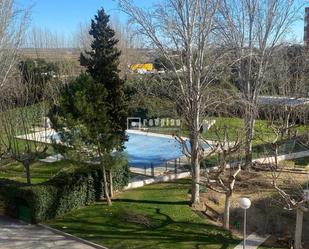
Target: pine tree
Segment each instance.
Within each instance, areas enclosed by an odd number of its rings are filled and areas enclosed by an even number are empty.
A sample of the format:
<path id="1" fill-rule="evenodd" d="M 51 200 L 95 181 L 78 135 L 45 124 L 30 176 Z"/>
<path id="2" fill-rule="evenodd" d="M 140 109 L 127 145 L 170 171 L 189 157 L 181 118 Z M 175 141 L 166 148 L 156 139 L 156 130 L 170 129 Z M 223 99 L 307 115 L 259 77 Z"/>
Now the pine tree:
<path id="1" fill-rule="evenodd" d="M 89 34 L 93 37 L 93 41 L 91 45 L 91 51 L 87 51 L 85 54 L 81 53 L 80 62 L 82 66 L 86 67 L 87 71 L 92 77 L 97 85 L 96 88 L 104 87 L 106 89 L 107 95 L 102 103 L 107 110 L 107 115 L 109 119 L 109 129 L 103 129 L 100 133 L 102 138 L 100 143 L 103 149 L 104 154 L 109 154 L 114 149 L 123 150 L 123 145 L 126 138 L 125 131 L 126 127 L 127 109 L 124 91 L 124 81 L 119 76 L 119 58 L 121 53 L 117 47 L 118 40 L 115 37 L 115 32 L 109 25 L 109 18 L 102 7 L 91 23 L 91 27 Z M 113 194 L 111 169 L 109 170 L 110 186 L 110 194 Z M 103 101 L 101 99 L 92 101 Z"/>
<path id="2" fill-rule="evenodd" d="M 120 80 L 118 67 L 119 63 L 119 58 L 121 53 L 117 47 L 118 40 L 116 39 L 114 30 L 109 27 L 109 16 L 105 14 L 104 9 L 100 9 L 91 24 L 91 28 L 89 34 L 93 37 L 93 41 L 91 45 L 91 51 L 87 51 L 84 55 L 83 52 L 80 57 L 80 62 L 82 66 L 86 67 L 87 71 L 98 85 L 103 86 L 107 91 L 107 95 L 104 104 L 107 108 L 111 124 L 110 130 L 108 135 L 112 140 L 116 139 L 118 141 L 111 143 L 111 148 L 105 148 L 109 151 L 114 148 L 121 149 L 123 148 L 123 143 L 126 137 L 125 135 L 127 112 L 127 105 L 124 90 L 124 82 L 121 78 Z"/>
<path id="3" fill-rule="evenodd" d="M 120 52 L 116 46 L 118 41 L 115 37 L 115 33 L 109 26 L 109 17 L 102 8 L 92 21 L 91 28 L 89 33 L 93 36 L 93 41 L 91 45 L 92 50 L 80 55 L 80 64 L 86 68 L 86 74 L 82 74 L 77 80 L 67 86 L 63 91 L 59 107 L 57 108 L 58 118 L 54 119 L 60 126 L 64 136 L 68 129 L 70 134 L 67 135 L 65 141 L 74 147 L 79 146 L 80 151 L 95 152 L 91 155 L 97 155 L 102 166 L 104 195 L 109 205 L 111 205 L 111 199 L 113 191 L 112 180 L 112 169 L 106 168 L 111 157 L 111 153 L 115 150 L 121 151 L 124 147 L 124 143 L 126 139 L 125 131 L 126 127 L 127 109 L 126 100 L 124 92 L 124 82 L 118 75 L 119 71 L 118 68 Z M 109 178 L 109 186 L 107 183 Z"/>

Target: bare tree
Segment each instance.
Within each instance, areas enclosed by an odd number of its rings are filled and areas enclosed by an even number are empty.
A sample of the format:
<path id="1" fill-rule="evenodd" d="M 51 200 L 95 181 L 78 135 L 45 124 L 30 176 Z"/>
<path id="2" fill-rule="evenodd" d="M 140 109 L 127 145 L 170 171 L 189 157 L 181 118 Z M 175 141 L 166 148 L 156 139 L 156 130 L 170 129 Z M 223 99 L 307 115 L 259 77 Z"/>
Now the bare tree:
<path id="1" fill-rule="evenodd" d="M 303 45 L 297 44 L 293 44 L 280 47 L 274 53 L 271 59 L 271 63 L 270 70 L 266 73 L 267 83 L 269 84 L 263 86 L 262 93 L 270 95 L 281 96 L 299 98 L 304 97 L 308 97 L 308 93 L 309 89 L 308 86 L 307 81 L 309 74 L 309 69 L 308 50 Z"/>
<path id="2" fill-rule="evenodd" d="M 27 32 L 26 41 L 26 47 L 21 50 L 21 54 L 23 57 L 35 59 L 43 59 L 49 62 L 52 62 L 58 65 L 59 71 L 57 76 L 59 81 L 60 79 L 64 84 L 70 79 L 75 78 L 81 72 L 81 68 L 79 64 L 79 50 L 73 40 L 79 40 L 72 36 L 61 34 L 59 34 L 48 29 L 44 29 L 36 27 L 32 27 L 32 29 Z"/>
<path id="3" fill-rule="evenodd" d="M 0 84 L 1 90 L 4 90 L 6 85 L 10 80 L 10 78 L 14 70 L 14 66 L 16 65 L 18 52 L 19 49 L 23 43 L 25 34 L 27 27 L 29 19 L 30 13 L 29 9 L 22 10 L 17 8 L 16 1 L 12 0 L 0 0 Z"/>
<path id="4" fill-rule="evenodd" d="M 246 131 L 246 142 L 245 146 L 246 160 L 246 165 L 251 165 L 252 159 L 252 141 L 254 134 L 254 125 L 257 114 L 257 106 L 260 93 L 264 83 L 267 82 L 266 73 L 271 67 L 271 58 L 275 50 L 283 43 L 285 34 L 289 31 L 292 23 L 296 20 L 299 8 L 296 0 L 223 0 L 219 17 L 218 22 L 222 42 L 233 51 L 235 59 L 235 80 L 240 90 L 240 97 L 244 107 L 244 119 Z"/>
<path id="5" fill-rule="evenodd" d="M 26 175 L 27 183 L 31 184 L 31 178 L 30 169 L 31 165 L 47 153 L 48 146 L 46 143 L 49 139 L 50 132 L 44 121 L 48 111 L 49 106 L 46 98 L 37 104 L 33 104 L 33 95 L 28 84 L 20 80 L 19 72 L 14 76 L 15 81 L 11 82 L 10 87 L 6 89 L 5 95 L 1 95 L 0 100 L 0 142 L 1 146 L 6 152 L 5 156 L 16 161 L 21 163 L 24 167 Z"/>
<path id="6" fill-rule="evenodd" d="M 145 43 L 150 48 L 155 49 L 156 53 L 164 57 L 171 66 L 171 70 L 164 75 L 161 79 L 161 88 L 164 95 L 169 97 L 178 107 L 188 126 L 189 130 L 191 170 L 192 176 L 192 193 L 191 200 L 192 204 L 199 204 L 200 168 L 200 155 L 202 150 L 200 140 L 201 137 L 200 130 L 203 118 L 207 116 L 206 110 L 218 104 L 219 99 L 213 100 L 210 91 L 211 85 L 215 84 L 216 74 L 216 66 L 223 61 L 219 59 L 223 56 L 215 48 L 216 43 L 213 33 L 215 26 L 215 18 L 220 2 L 219 0 L 207 0 L 203 1 L 195 0 L 168 0 L 159 3 L 147 10 L 134 6 L 131 1 L 125 0 L 119 0 L 119 5 L 122 10 L 130 16 L 131 20 L 135 27 L 145 39 Z M 178 70 L 178 62 L 180 65 L 180 70 Z"/>
<path id="7" fill-rule="evenodd" d="M 76 32 L 74 35 L 76 42 L 76 43 L 74 46 L 78 48 L 81 51 L 79 52 L 84 52 L 90 49 L 91 47 L 92 37 L 89 33 L 90 27 L 89 23 L 80 23 Z"/>
<path id="8" fill-rule="evenodd" d="M 273 186 L 279 194 L 282 200 L 281 204 L 284 209 L 292 211 L 295 210 L 296 212 L 296 220 L 294 236 L 294 248 L 299 249 L 303 248 L 302 245 L 302 235 L 303 217 L 303 213 L 309 211 L 309 198 L 308 194 L 305 194 L 302 184 L 294 177 L 296 176 L 291 175 L 283 182 L 281 178 L 282 173 L 277 164 L 275 168 L 270 165 L 271 176 Z"/>
<path id="9" fill-rule="evenodd" d="M 268 134 L 257 134 L 260 140 L 264 142 L 264 155 L 267 156 L 265 162 L 261 162 L 267 167 L 264 169 L 270 172 L 272 184 L 274 188 L 278 193 L 281 198 L 280 206 L 287 210 L 296 210 L 296 223 L 294 239 L 294 248 L 298 249 L 302 248 L 301 242 L 302 234 L 303 212 L 309 211 L 309 195 L 307 198 L 304 192 L 303 187 L 301 181 L 299 181 L 297 177 L 291 175 L 298 172 L 292 172 L 288 177 L 284 177 L 285 173 L 279 160 L 280 149 L 283 149 L 283 154 L 288 154 L 294 151 L 295 145 L 299 142 L 303 147 L 308 147 L 308 131 L 304 131 L 299 135 L 297 129 L 299 125 L 297 121 L 303 120 L 299 118 L 298 107 L 300 106 L 293 106 L 287 113 L 286 106 L 290 104 L 289 98 L 280 98 L 276 105 L 268 105 L 263 111 L 268 123 L 268 128 L 272 131 Z M 257 168 L 261 168 L 260 164 Z"/>
<path id="10" fill-rule="evenodd" d="M 205 178 L 201 183 L 210 189 L 214 191 L 225 195 L 225 201 L 223 228 L 229 229 L 230 211 L 230 207 L 237 175 L 241 172 L 242 163 L 239 157 L 233 160 L 230 159 L 238 153 L 240 154 L 240 151 L 242 144 L 240 133 L 236 135 L 236 141 L 231 141 L 228 135 L 228 128 L 226 125 L 223 129 L 223 140 L 219 130 L 221 128 L 216 128 L 214 132 L 216 133 L 217 139 L 216 141 L 218 150 L 218 167 L 209 171 L 209 172 L 205 171 Z"/>

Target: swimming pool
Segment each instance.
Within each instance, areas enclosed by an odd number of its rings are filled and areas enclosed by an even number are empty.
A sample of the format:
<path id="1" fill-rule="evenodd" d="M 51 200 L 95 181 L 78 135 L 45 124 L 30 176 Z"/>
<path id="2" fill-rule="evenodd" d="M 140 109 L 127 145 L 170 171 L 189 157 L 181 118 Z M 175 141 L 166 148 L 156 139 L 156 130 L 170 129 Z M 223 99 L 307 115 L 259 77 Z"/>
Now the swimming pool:
<path id="1" fill-rule="evenodd" d="M 127 154 L 130 167 L 143 168 L 151 168 L 151 165 L 156 166 L 162 165 L 167 161 L 173 160 L 179 158 L 183 156 L 181 144 L 172 136 L 149 133 L 138 131 L 134 131 L 130 130 L 132 131 L 127 131 L 128 139 L 125 143 L 125 153 Z M 46 132 L 39 132 L 34 134 L 32 138 L 36 141 L 40 141 L 45 143 L 60 142 L 60 137 L 55 131 L 51 131 L 46 134 Z"/>
<path id="2" fill-rule="evenodd" d="M 183 156 L 181 144 L 171 136 L 150 135 L 146 133 L 144 134 L 137 133 L 127 132 L 128 136 L 128 140 L 125 144 L 126 149 L 125 150 L 128 155 L 129 165 L 134 167 L 143 168 L 150 168 L 151 165 L 156 166 L 164 164 L 167 161 L 175 159 Z"/>

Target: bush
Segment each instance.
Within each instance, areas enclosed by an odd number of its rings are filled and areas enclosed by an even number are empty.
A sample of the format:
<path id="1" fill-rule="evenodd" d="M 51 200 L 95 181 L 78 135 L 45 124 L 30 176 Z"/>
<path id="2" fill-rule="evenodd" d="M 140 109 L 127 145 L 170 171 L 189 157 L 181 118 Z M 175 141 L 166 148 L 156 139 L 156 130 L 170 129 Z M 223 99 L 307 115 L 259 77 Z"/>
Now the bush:
<path id="1" fill-rule="evenodd" d="M 128 166 L 127 156 L 122 153 L 115 153 L 113 157 L 109 159 L 112 165 L 112 172 L 113 178 L 114 190 L 118 190 L 123 188 L 123 187 L 128 185 L 130 179 L 129 164 Z"/>
<path id="2" fill-rule="evenodd" d="M 214 204 L 219 205 L 220 204 L 220 200 L 217 194 L 213 193 L 211 193 L 207 196 L 208 200 L 209 200 L 213 202 Z"/>
<path id="3" fill-rule="evenodd" d="M 102 176 L 101 168 L 97 165 L 84 165 L 79 168 L 69 171 L 61 172 L 48 181 L 40 184 L 33 185 L 29 185 L 5 179 L 0 179 L 0 192 L 4 201 L 4 206 L 6 214 L 16 218 L 20 218 L 21 212 L 20 210 L 21 206 L 26 207 L 29 211 L 29 222 L 36 223 L 60 216 L 74 209 L 88 205 L 98 200 L 102 193 L 102 186 L 101 182 Z M 120 189 L 126 185 L 129 180 L 129 176 L 127 163 L 116 166 L 117 171 L 114 174 L 114 190 Z"/>

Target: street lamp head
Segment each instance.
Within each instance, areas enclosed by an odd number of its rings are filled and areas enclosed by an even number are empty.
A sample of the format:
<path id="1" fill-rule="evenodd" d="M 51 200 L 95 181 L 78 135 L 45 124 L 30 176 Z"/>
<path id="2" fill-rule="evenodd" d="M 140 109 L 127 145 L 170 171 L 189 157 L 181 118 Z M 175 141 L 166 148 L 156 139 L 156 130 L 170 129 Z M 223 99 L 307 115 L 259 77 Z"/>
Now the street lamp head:
<path id="1" fill-rule="evenodd" d="M 240 207 L 243 209 L 247 209 L 250 208 L 251 204 L 251 202 L 249 198 L 245 197 L 241 197 L 239 203 L 240 203 Z"/>

